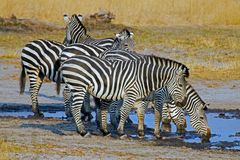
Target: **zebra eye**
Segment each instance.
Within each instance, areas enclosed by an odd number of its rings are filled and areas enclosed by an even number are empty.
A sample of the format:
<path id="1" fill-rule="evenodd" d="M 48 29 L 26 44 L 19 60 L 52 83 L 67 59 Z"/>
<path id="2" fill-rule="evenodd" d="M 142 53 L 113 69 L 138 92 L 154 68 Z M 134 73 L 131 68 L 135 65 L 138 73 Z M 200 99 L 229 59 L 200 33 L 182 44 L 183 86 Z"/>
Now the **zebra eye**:
<path id="1" fill-rule="evenodd" d="M 205 118 L 201 117 L 199 118 L 202 120 Z"/>
<path id="2" fill-rule="evenodd" d="M 183 87 L 183 85 L 181 84 L 178 85 L 181 87 Z"/>

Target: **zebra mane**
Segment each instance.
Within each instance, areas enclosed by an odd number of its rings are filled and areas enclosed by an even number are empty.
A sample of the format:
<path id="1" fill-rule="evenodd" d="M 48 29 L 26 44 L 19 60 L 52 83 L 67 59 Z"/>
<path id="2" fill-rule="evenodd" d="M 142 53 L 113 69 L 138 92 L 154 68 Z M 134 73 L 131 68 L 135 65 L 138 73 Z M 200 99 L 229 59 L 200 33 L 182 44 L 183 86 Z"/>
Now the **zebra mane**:
<path id="1" fill-rule="evenodd" d="M 200 96 L 196 91 L 193 86 L 188 83 L 187 85 L 187 89 L 190 89 L 192 93 L 193 92 L 194 92 L 198 98 L 199 98 L 201 103 L 204 105 L 206 105 L 205 101 L 203 101 L 203 100 Z"/>
<path id="2" fill-rule="evenodd" d="M 185 65 L 181 63 L 171 59 L 157 56 L 155 55 L 144 55 L 144 57 L 153 57 L 153 59 L 157 60 L 155 61 L 159 61 L 159 60 L 163 63 L 168 63 L 166 62 L 174 63 L 181 67 L 182 71 L 183 70 L 185 69 L 185 73 L 184 73 L 186 76 L 188 78 L 190 74 L 189 72 L 189 68 Z"/>
<path id="3" fill-rule="evenodd" d="M 86 28 L 82 23 L 76 14 L 73 14 L 72 16 L 83 29 L 84 27 L 84 33 L 86 36 L 87 32 L 87 29 Z"/>

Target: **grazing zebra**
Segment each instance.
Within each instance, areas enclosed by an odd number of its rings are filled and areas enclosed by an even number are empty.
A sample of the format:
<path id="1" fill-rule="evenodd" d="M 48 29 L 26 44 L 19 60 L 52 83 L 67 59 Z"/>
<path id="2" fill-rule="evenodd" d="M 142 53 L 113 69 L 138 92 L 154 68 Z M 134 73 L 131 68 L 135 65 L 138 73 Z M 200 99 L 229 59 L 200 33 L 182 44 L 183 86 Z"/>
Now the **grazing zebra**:
<path id="1" fill-rule="evenodd" d="M 202 137 L 204 141 L 209 141 L 209 140 L 211 136 L 211 131 L 208 125 L 207 117 L 206 116 L 205 111 L 207 110 L 207 106 L 208 106 L 201 98 L 195 90 L 189 83 L 186 87 L 187 97 L 186 104 L 180 107 L 188 113 L 190 117 L 190 121 L 191 125 Z M 167 104 L 170 105 L 172 104 Z"/>
<path id="2" fill-rule="evenodd" d="M 180 117 L 177 115 L 169 111 L 169 106 L 163 105 L 172 102 L 172 97 L 170 96 L 174 93 L 171 93 L 172 91 L 169 92 L 166 86 L 165 87 L 158 89 L 146 97 L 142 99 L 141 100 L 141 101 L 137 103 L 141 105 L 137 107 L 138 125 L 138 133 L 140 137 L 143 137 L 144 135 L 144 114 L 148 106 L 148 102 L 153 101 L 154 101 L 155 120 L 155 124 L 154 131 L 156 137 L 158 138 L 160 137 L 159 132 L 160 128 L 159 127 L 160 123 L 161 115 L 166 115 L 171 114 L 171 116 L 176 117 L 181 119 L 175 119 L 176 121 L 176 126 L 181 125 L 181 122 L 185 120 L 185 117 Z M 116 127 L 117 122 L 117 118 L 119 117 L 118 111 L 120 108 L 122 101 L 116 101 L 110 105 L 110 119 L 113 126 Z M 172 105 L 172 110 L 178 111 L 180 109 L 174 105 L 173 107 Z M 181 111 L 182 111 L 181 107 L 180 110 Z M 134 105 L 137 106 L 137 104 Z M 162 109 L 163 111 L 163 112 L 161 111 Z"/>
<path id="3" fill-rule="evenodd" d="M 65 61 L 60 68 L 63 79 L 71 91 L 73 98 L 71 109 L 77 129 L 77 132 L 83 136 L 87 133 L 83 124 L 80 118 L 80 114 L 79 110 L 81 109 L 84 97 L 87 92 L 98 98 L 106 100 L 117 100 L 124 99 L 123 105 L 121 108 L 121 117 L 117 132 L 122 136 L 124 133 L 124 124 L 128 116 L 132 106 L 136 100 L 146 97 L 154 90 L 167 86 L 169 91 L 174 91 L 173 98 L 175 102 L 182 103 L 185 99 L 186 82 L 185 77 L 189 76 L 188 68 L 184 65 L 173 60 L 152 56 L 144 56 L 144 58 L 133 61 L 115 61 L 111 63 L 108 61 L 97 57 L 82 55 L 72 57 Z M 108 133 L 107 128 L 102 128 L 103 132 Z M 181 90 L 179 93 L 178 90 Z M 181 96 L 179 96 L 180 92 Z"/>
<path id="4" fill-rule="evenodd" d="M 180 107 L 172 101 L 168 103 L 165 103 L 163 109 L 163 116 L 167 114 L 169 114 L 174 123 L 176 124 L 177 128 L 177 132 L 181 133 L 185 131 L 186 126 L 186 122 L 185 115 L 183 111 L 183 110 L 187 112 L 189 114 L 191 126 L 196 130 L 198 134 L 202 137 L 203 141 L 209 141 L 209 140 L 211 136 L 211 130 L 210 130 L 205 112 L 207 109 L 207 104 L 202 100 L 198 94 L 190 84 L 187 84 L 186 89 L 187 97 L 185 105 L 181 105 L 181 107 Z M 141 109 L 145 107 L 143 107 L 139 110 L 137 110 L 140 117 L 144 114 L 144 110 Z M 143 124 L 138 124 L 140 128 L 142 127 L 143 129 Z M 166 121 L 163 123 L 170 123 L 170 121 Z M 159 115 L 155 115 L 155 117 L 157 116 Z M 168 111 L 165 110 L 167 109 Z"/>
<path id="5" fill-rule="evenodd" d="M 86 44 L 95 45 L 102 47 L 111 48 L 114 40 L 114 38 L 96 39 L 93 38 L 87 34 L 87 30 L 86 29 L 82 23 L 82 16 L 80 15 L 73 14 L 70 19 L 67 15 L 64 15 L 64 19 L 67 24 L 66 29 L 66 37 L 64 41 L 64 44 L 68 46 L 68 45 L 76 43 L 82 43 Z"/>
<path id="6" fill-rule="evenodd" d="M 187 97 L 188 101 L 187 102 L 184 106 L 180 106 L 172 101 L 168 103 L 165 103 L 164 107 L 163 108 L 163 122 L 167 123 L 166 118 L 166 114 L 167 116 L 169 112 L 171 114 L 170 115 L 177 127 L 177 132 L 183 133 L 186 127 L 186 122 L 184 112 L 183 110 L 188 111 L 186 112 L 190 115 L 191 121 L 192 119 L 191 124 L 196 130 L 200 135 L 206 139 L 209 139 L 210 133 L 211 133 L 207 123 L 207 119 L 206 118 L 205 113 L 202 109 L 199 113 L 198 105 L 203 106 L 206 110 L 206 106 L 205 104 L 201 99 L 195 90 L 188 83 L 187 88 Z M 135 52 L 130 52 L 118 50 L 116 50 L 112 51 L 105 52 L 99 57 L 109 60 L 137 60 L 135 59 L 140 58 L 143 56 L 133 53 Z M 139 130 L 143 129 L 143 116 L 147 104 L 141 103 L 140 109 L 136 111 L 138 111 L 139 122 L 138 126 Z M 111 112 L 113 114 L 115 109 L 116 111 L 117 109 L 115 108 L 119 108 L 119 102 L 115 104 L 113 104 L 113 109 L 111 109 L 111 105 L 109 109 L 114 111 L 110 111 L 110 116 L 114 118 L 114 115 L 111 116 Z M 154 92 L 155 96 L 161 96 L 161 89 Z M 154 112 L 158 114 L 154 117 L 159 117 L 158 112 Z M 155 99 L 158 101 L 158 98 Z M 112 120 L 115 121 L 116 123 L 116 120 Z"/>
<path id="7" fill-rule="evenodd" d="M 140 137 L 144 137 L 144 130 L 143 126 L 144 114 L 148 104 L 148 101 L 155 101 L 154 105 L 155 113 L 155 134 L 158 138 L 160 136 L 158 130 L 159 132 L 159 125 L 162 113 L 163 117 L 164 116 L 169 113 L 168 111 L 170 108 L 166 110 L 166 105 L 164 108 L 163 105 L 164 103 L 171 102 L 171 93 L 165 88 L 161 88 L 152 93 L 146 98 L 142 99 L 144 102 L 139 103 L 141 107 L 138 107 L 137 113 L 139 122 L 138 125 L 138 132 Z M 114 50 L 112 51 L 107 51 L 101 54 L 101 58 L 109 60 L 116 60 L 120 61 L 127 60 L 136 60 L 143 57 L 143 55 L 136 54 L 135 52 L 131 52 L 119 50 Z M 113 126 L 116 126 L 117 120 L 115 119 L 119 116 L 118 115 L 114 113 L 114 111 L 118 113 L 117 111 L 120 107 L 121 102 L 115 102 L 110 105 L 110 119 Z M 175 119 L 178 128 L 184 128 L 182 127 L 181 126 L 181 122 L 185 120 L 184 116 L 182 117 L 179 116 L 177 117 L 182 119 Z M 174 110 L 178 112 L 183 110 L 176 106 L 171 108 Z M 161 112 L 162 107 L 164 112 L 161 113 Z M 177 116 L 175 115 L 171 115 L 175 117 Z"/>
<path id="8" fill-rule="evenodd" d="M 34 117 L 43 117 L 43 114 L 39 111 L 38 102 L 38 93 L 43 82 L 44 77 L 46 77 L 50 80 L 54 82 L 56 82 L 58 75 L 57 71 L 58 69 L 55 64 L 58 59 L 61 52 L 65 47 L 64 45 L 58 42 L 47 40 L 43 40 L 39 39 L 41 40 L 35 40 L 25 45 L 25 46 L 22 50 L 21 59 L 21 63 L 22 69 L 20 77 L 20 94 L 22 94 L 23 93 L 25 88 L 26 74 L 28 75 L 30 82 L 30 90 L 32 105 L 32 110 L 34 114 Z"/>

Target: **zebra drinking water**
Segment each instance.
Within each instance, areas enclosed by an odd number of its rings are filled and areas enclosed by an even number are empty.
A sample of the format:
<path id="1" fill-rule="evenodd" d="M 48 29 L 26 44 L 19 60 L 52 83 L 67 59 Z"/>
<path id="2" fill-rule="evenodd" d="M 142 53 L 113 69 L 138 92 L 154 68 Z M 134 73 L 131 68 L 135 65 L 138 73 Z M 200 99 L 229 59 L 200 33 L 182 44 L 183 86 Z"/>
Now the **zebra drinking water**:
<path id="1" fill-rule="evenodd" d="M 181 95 L 185 95 L 186 82 L 185 77 L 189 76 L 188 68 L 184 65 L 175 61 L 153 56 L 145 56 L 144 58 L 133 61 L 116 61 L 111 63 L 105 60 L 95 57 L 83 55 L 72 57 L 64 62 L 61 67 L 61 73 L 66 84 L 71 91 L 73 98 L 73 102 L 71 108 L 78 132 L 83 136 L 87 133 L 83 124 L 79 116 L 79 109 L 81 109 L 84 97 L 87 92 L 96 97 L 107 100 L 115 100 L 124 99 L 124 103 L 121 109 L 121 117 L 118 129 L 119 134 L 123 135 L 124 124 L 127 118 L 133 103 L 137 100 L 148 96 L 153 90 L 167 86 L 169 90 L 176 90 L 182 87 Z M 181 103 L 185 101 L 185 96 L 180 97 L 176 94 L 173 98 L 176 102 Z M 104 132 L 108 132 L 106 129 Z"/>
<path id="2" fill-rule="evenodd" d="M 169 92 L 166 88 L 162 88 L 157 90 L 151 93 L 148 97 L 142 100 L 146 102 L 142 102 L 138 103 L 141 105 L 137 108 L 138 122 L 139 120 L 138 127 L 138 133 L 140 137 L 144 137 L 144 130 L 143 126 L 144 114 L 147 107 L 149 101 L 155 101 L 154 105 L 155 113 L 155 133 L 158 133 L 161 114 L 162 115 L 164 116 L 169 113 L 170 109 L 176 111 L 181 114 L 179 114 L 184 116 L 179 116 L 177 117 L 182 119 L 180 119 L 174 120 L 177 122 L 177 126 L 182 126 L 181 121 L 185 121 L 184 114 L 185 113 L 182 113 L 182 109 L 176 106 L 176 105 L 171 108 L 166 108 L 167 106 L 162 104 L 169 102 L 171 102 L 171 91 Z M 130 52 L 122 50 L 114 50 L 110 51 L 106 51 L 102 53 L 100 57 L 107 60 L 117 61 L 134 60 L 140 59 L 144 57 L 143 55 L 140 55 L 134 52 Z M 115 102 L 110 105 L 110 119 L 114 127 L 115 126 L 116 126 L 118 114 L 117 114 L 120 107 L 121 102 Z M 176 114 L 171 116 L 176 117 Z M 107 121 L 104 119 L 102 119 L 102 121 Z M 162 107 L 163 109 L 164 112 L 162 112 Z"/>

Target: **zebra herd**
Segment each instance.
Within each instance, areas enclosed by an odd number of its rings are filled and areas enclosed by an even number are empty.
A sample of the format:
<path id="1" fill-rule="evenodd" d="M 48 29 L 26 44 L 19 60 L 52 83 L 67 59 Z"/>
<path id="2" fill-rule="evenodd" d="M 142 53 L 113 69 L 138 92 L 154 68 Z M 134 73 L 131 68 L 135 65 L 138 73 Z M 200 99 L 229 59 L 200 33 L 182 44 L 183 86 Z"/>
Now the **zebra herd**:
<path id="1" fill-rule="evenodd" d="M 20 93 L 24 92 L 26 77 L 28 75 L 30 82 L 30 89 L 32 105 L 32 110 L 35 117 L 43 117 L 38 105 L 38 93 L 45 77 L 52 81 L 57 83 L 57 94 L 60 90 L 60 84 L 66 84 L 63 91 L 65 112 L 68 117 L 72 115 L 78 133 L 83 136 L 88 135 L 81 117 L 81 112 L 90 119 L 91 114 L 90 105 L 90 95 L 92 95 L 96 104 L 98 113 L 97 123 L 104 136 L 110 134 L 107 128 L 107 112 L 110 111 L 111 122 L 116 128 L 120 136 L 125 135 L 124 128 L 125 123 L 133 106 L 137 106 L 138 126 L 138 133 L 140 137 L 144 136 L 144 114 L 149 102 L 154 102 L 154 107 L 155 121 L 154 134 L 157 138 L 161 137 L 160 132 L 160 123 L 162 119 L 162 124 L 168 124 L 173 120 L 177 127 L 178 131 L 184 131 L 186 125 L 185 112 L 189 113 L 191 126 L 203 137 L 203 140 L 209 140 L 211 134 L 205 114 L 207 106 L 194 89 L 186 80 L 190 75 L 189 70 L 184 64 L 168 59 L 155 56 L 140 55 L 134 51 L 133 33 L 126 29 L 124 29 L 113 38 L 99 39 L 95 39 L 89 36 L 86 29 L 82 23 L 82 16 L 74 14 L 70 17 L 64 14 L 64 19 L 66 23 L 66 35 L 63 43 L 47 40 L 36 40 L 26 44 L 22 50 L 21 60 L 22 70 L 20 77 Z"/>

